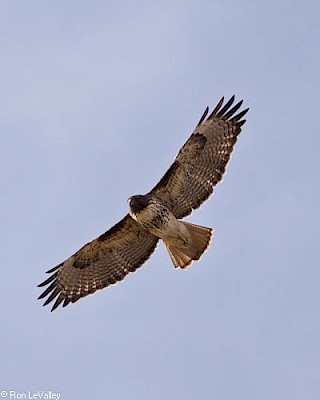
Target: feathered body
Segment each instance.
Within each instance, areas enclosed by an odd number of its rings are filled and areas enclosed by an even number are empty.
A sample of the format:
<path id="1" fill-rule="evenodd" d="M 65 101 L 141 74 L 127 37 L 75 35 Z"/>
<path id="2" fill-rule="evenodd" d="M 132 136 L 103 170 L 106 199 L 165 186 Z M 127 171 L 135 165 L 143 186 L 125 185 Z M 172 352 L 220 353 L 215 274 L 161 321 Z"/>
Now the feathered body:
<path id="1" fill-rule="evenodd" d="M 209 245 L 212 233 L 212 229 L 180 221 L 176 218 L 169 208 L 154 196 L 149 194 L 145 195 L 137 195 L 129 198 L 130 216 L 145 229 L 150 233 L 162 240 L 166 246 L 173 263 L 175 267 L 179 267 L 184 269 L 190 265 L 193 260 L 198 260 Z"/>
<path id="2" fill-rule="evenodd" d="M 132 196 L 129 200 L 129 213 L 115 225 L 97 238 L 88 243 L 65 261 L 48 271 L 52 275 L 38 286 L 48 286 L 38 298 L 47 297 L 44 306 L 54 300 L 52 311 L 61 304 L 64 306 L 98 290 L 121 281 L 127 274 L 136 270 L 149 258 L 155 249 L 159 240 L 162 239 L 168 251 L 174 266 L 185 269 L 193 261 L 199 259 L 208 246 L 212 235 L 212 229 L 180 221 L 202 204 L 213 192 L 215 187 L 221 180 L 242 127 L 245 122 L 242 118 L 249 109 L 236 113 L 242 105 L 242 101 L 233 106 L 234 96 L 224 105 L 223 97 L 209 116 L 207 107 L 195 129 L 176 157 L 173 163 L 157 185 L 146 195 Z"/>

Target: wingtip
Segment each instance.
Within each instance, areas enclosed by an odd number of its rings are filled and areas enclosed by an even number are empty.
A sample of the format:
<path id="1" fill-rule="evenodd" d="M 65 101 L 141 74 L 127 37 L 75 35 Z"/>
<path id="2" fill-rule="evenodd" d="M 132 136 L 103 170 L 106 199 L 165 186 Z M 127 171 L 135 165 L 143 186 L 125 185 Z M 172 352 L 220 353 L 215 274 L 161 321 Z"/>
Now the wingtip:
<path id="1" fill-rule="evenodd" d="M 49 298 L 47 298 L 45 302 L 44 301 L 43 306 L 45 306 L 49 304 L 53 299 L 52 299 L 50 295 Z"/>
<path id="2" fill-rule="evenodd" d="M 60 303 L 57 304 L 57 300 L 53 305 L 50 310 L 50 312 L 53 312 L 55 309 L 56 311 L 56 309 Z"/>
<path id="3" fill-rule="evenodd" d="M 60 264 L 52 268 L 45 272 L 49 274 L 50 273 L 54 272 L 60 268 L 63 264 L 64 263 L 60 263 Z"/>
<path id="4" fill-rule="evenodd" d="M 221 98 L 216 106 L 211 113 L 208 118 L 208 120 L 211 119 L 218 114 L 219 111 L 223 104 L 224 100 L 224 96 L 221 97 L 223 98 Z"/>
<path id="5" fill-rule="evenodd" d="M 200 126 L 205 119 L 209 111 L 209 107 L 207 106 L 197 125 L 196 126 L 196 127 Z"/>

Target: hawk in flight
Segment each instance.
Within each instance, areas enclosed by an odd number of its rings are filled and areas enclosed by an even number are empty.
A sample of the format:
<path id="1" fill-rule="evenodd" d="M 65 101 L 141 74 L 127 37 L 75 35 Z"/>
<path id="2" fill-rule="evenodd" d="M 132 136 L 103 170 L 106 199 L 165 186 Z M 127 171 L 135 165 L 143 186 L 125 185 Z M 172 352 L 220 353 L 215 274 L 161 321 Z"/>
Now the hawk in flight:
<path id="1" fill-rule="evenodd" d="M 99 290 L 123 280 L 127 274 L 136 270 L 151 256 L 160 238 L 164 243 L 175 268 L 185 269 L 195 260 L 199 260 L 209 244 L 213 229 L 180 221 L 198 207 L 212 194 L 215 187 L 221 180 L 244 121 L 243 117 L 249 109 L 238 112 L 242 104 L 242 100 L 233 106 L 234 96 L 224 105 L 223 97 L 208 117 L 209 108 L 207 107 L 194 131 L 178 153 L 173 163 L 159 182 L 148 194 L 131 196 L 128 201 L 129 213 L 119 222 L 100 236 L 88 243 L 61 264 L 47 271 L 50 275 L 39 287 L 48 286 L 38 299 L 46 298 L 45 306 L 54 300 L 51 312 L 62 303 L 63 307 Z"/>

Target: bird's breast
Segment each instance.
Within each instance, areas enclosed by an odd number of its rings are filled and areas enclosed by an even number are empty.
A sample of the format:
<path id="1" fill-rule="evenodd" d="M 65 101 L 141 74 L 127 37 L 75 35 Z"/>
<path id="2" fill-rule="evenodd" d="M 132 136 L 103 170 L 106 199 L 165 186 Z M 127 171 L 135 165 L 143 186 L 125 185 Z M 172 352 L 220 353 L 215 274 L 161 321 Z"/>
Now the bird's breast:
<path id="1" fill-rule="evenodd" d="M 138 212 L 130 215 L 147 230 L 151 233 L 161 238 L 163 232 L 167 230 L 171 220 L 175 219 L 174 215 L 171 212 L 167 207 L 157 200 L 151 200 L 148 205 Z"/>
<path id="2" fill-rule="evenodd" d="M 136 215 L 136 221 L 144 226 L 146 230 L 155 229 L 160 229 L 168 224 L 169 219 L 169 215 L 170 211 L 162 205 L 157 203 L 151 203 L 138 213 Z"/>
<path id="3" fill-rule="evenodd" d="M 160 238 L 169 242 L 175 242 L 177 238 L 181 243 L 181 240 L 188 241 L 188 233 L 185 228 L 182 222 L 177 220 L 173 213 L 164 205 L 158 201 L 151 201 L 144 209 L 131 216 L 148 231 L 152 234 Z"/>

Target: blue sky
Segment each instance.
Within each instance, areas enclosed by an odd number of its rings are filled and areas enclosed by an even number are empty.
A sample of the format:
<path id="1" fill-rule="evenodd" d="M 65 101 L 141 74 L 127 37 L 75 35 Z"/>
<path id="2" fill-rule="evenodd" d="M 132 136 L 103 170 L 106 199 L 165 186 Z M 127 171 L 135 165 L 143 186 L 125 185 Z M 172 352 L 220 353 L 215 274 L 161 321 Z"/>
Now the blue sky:
<path id="1" fill-rule="evenodd" d="M 31 2 L 1 2 L 0 9 L 1 94 L 0 98 L 1 156 L 1 227 L 2 257 L 0 302 L 1 330 L 0 390 L 23 392 L 40 390 L 60 392 L 62 399 L 197 399 L 320 399 L 320 361 L 319 178 L 318 94 L 319 90 L 319 6 L 317 2 L 261 1 L 133 2 L 73 1 Z M 210 200 L 190 217 L 189 221 L 215 228 L 214 241 L 202 259 L 185 272 L 175 271 L 162 244 L 144 267 L 120 284 L 51 314 L 36 298 L 40 293 L 36 285 L 45 278 L 44 272 L 61 262 L 88 241 L 108 229 L 127 213 L 127 199 L 130 195 L 147 192 L 159 180 L 193 129 L 206 106 L 214 106 L 222 95 L 234 95 L 251 109 L 223 182 Z"/>

